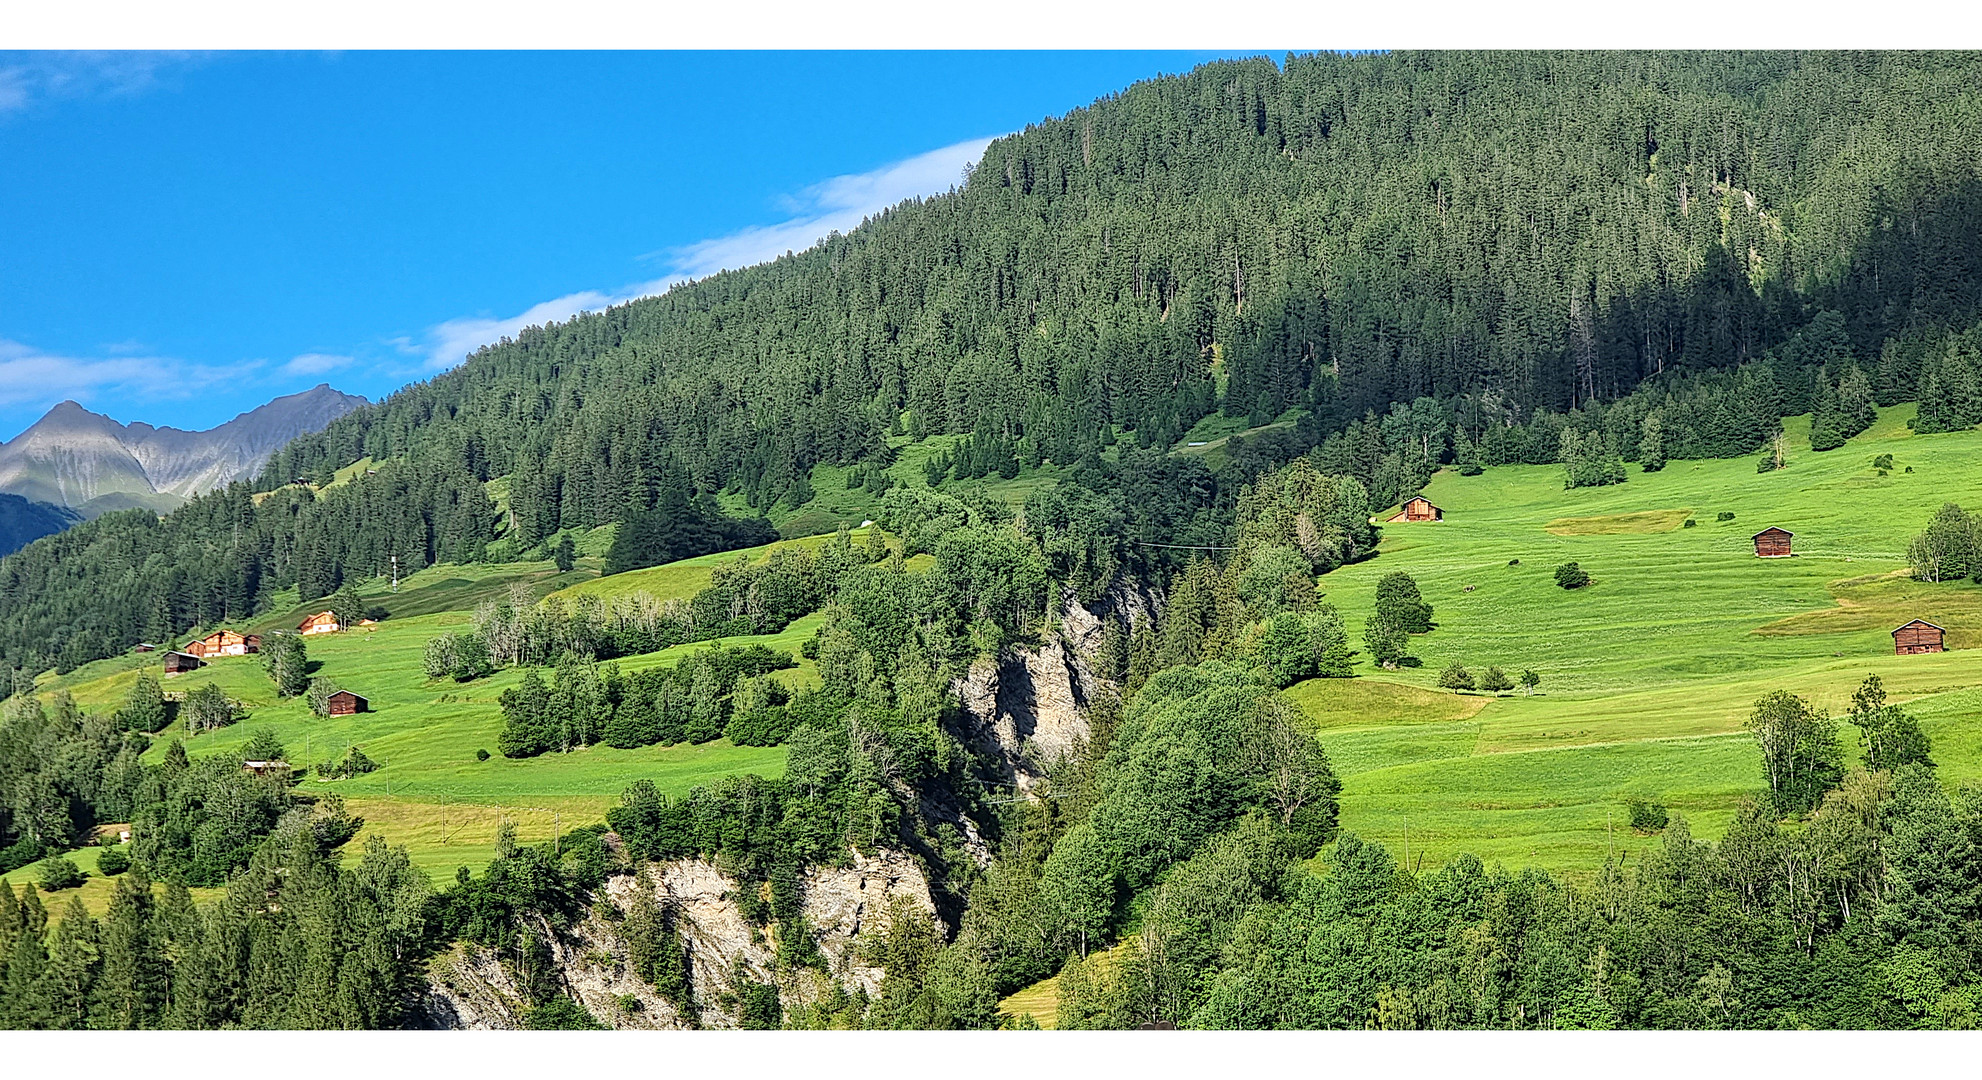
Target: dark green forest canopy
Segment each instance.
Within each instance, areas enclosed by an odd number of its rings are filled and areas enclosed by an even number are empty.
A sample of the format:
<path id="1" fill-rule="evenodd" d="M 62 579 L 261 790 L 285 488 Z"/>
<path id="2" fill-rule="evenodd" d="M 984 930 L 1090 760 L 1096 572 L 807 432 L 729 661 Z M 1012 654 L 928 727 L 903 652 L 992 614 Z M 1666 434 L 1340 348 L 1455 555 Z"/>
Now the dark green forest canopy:
<path id="1" fill-rule="evenodd" d="M 1163 449 L 1211 411 L 1256 418 L 1303 406 L 1313 416 L 1280 460 L 1342 430 L 1326 467 L 1359 476 L 1380 504 L 1421 482 L 1445 449 L 1385 464 L 1345 427 L 1408 402 L 1412 415 L 1383 417 L 1386 446 L 1458 416 L 1485 463 L 1557 460 L 1562 414 L 1628 400 L 1602 424 L 1612 452 L 1634 461 L 1648 409 L 1668 400 L 1658 458 L 1751 452 L 1773 427 L 1769 408 L 1733 408 L 1755 379 L 1728 370 L 1770 356 L 1783 408 L 1811 397 L 1785 370 L 1818 365 L 1841 396 L 1853 362 L 1872 372 L 1882 404 L 1952 385 L 1919 359 L 1982 312 L 1982 58 L 1970 53 L 1334 53 L 1219 63 L 1146 83 L 994 142 L 957 190 L 900 205 L 807 251 L 521 334 L 278 451 L 260 482 L 199 500 L 160 523 L 113 514 L 0 560 L 0 668 L 68 667 L 180 629 L 258 613 L 276 588 L 322 596 L 352 576 L 495 556 L 553 536 L 642 514 L 677 467 L 699 493 L 729 490 L 760 510 L 803 493 L 813 465 L 881 462 L 889 431 L 976 433 L 1032 464 L 1089 460 L 1115 432 Z M 320 495 L 292 485 L 255 507 L 246 491 L 314 479 L 364 457 L 395 464 Z M 1232 454 L 1245 475 L 1276 463 L 1270 445 Z M 1933 424 L 1974 422 L 1966 403 L 1928 410 Z M 508 476 L 507 516 L 480 488 Z M 1796 346 L 1821 317 L 1828 352 Z"/>
<path id="2" fill-rule="evenodd" d="M 1756 359 L 1823 306 L 1840 310 L 1861 356 L 1908 329 L 1970 318 L 1982 286 L 1976 166 L 1982 111 L 1973 93 L 1982 60 L 1970 54 L 1445 53 L 1302 57 L 1213 64 L 1181 77 L 1158 79 L 993 143 L 959 191 L 903 205 L 807 252 L 490 345 L 461 367 L 300 440 L 271 464 L 271 478 L 352 460 L 449 453 L 492 475 L 515 472 L 518 518 L 535 531 L 618 519 L 661 456 L 680 455 L 704 489 L 734 484 L 769 500 L 814 462 L 860 460 L 900 409 L 912 410 L 929 430 L 970 431 L 986 416 L 1067 462 L 1105 421 L 1174 435 L 1219 402 L 1276 413 L 1322 388 L 1344 416 L 1418 397 L 1486 393 L 1511 415 L 1621 396 L 1649 375 Z"/>

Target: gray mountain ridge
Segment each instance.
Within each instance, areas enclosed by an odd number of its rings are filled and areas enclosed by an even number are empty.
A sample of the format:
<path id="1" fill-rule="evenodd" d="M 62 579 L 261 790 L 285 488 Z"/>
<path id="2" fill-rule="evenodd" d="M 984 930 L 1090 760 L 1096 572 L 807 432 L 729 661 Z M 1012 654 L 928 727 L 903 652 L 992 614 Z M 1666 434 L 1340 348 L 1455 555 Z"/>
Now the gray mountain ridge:
<path id="1" fill-rule="evenodd" d="M 138 422 L 124 424 L 70 401 L 61 402 L 15 439 L 0 445 L 0 491 L 76 511 L 85 517 L 136 506 L 163 512 L 177 507 L 192 496 L 255 474 L 278 448 L 299 435 L 317 430 L 368 401 L 321 384 L 309 390 L 278 398 L 206 431 L 190 431 Z"/>

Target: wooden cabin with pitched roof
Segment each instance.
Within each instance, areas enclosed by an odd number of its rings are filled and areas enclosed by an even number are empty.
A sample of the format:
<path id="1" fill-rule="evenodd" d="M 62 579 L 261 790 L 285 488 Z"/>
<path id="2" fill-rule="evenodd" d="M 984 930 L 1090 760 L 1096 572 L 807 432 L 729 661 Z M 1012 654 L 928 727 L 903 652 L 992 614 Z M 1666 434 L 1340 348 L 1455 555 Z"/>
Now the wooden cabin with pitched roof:
<path id="1" fill-rule="evenodd" d="M 1443 511 L 1420 495 L 1404 501 L 1398 513 L 1385 520 L 1391 523 L 1418 522 L 1433 522 L 1442 521 Z"/>
<path id="2" fill-rule="evenodd" d="M 1767 558 L 1788 557 L 1792 555 L 1792 532 L 1773 526 L 1753 535 L 1752 539 L 1756 557 Z"/>
<path id="3" fill-rule="evenodd" d="M 309 635 L 340 632 L 343 628 L 334 611 L 326 610 L 310 616 L 298 624 L 297 630 L 300 635 Z"/>
<path id="4" fill-rule="evenodd" d="M 183 651 L 196 657 L 239 656 L 258 653 L 261 641 L 260 635 L 243 634 L 237 631 L 222 629 L 188 644 Z"/>
<path id="5" fill-rule="evenodd" d="M 1939 653 L 1944 651 L 1944 628 L 1920 619 L 1914 619 L 1891 631 L 1894 642 L 1895 655 L 1911 655 L 1927 653 Z"/>

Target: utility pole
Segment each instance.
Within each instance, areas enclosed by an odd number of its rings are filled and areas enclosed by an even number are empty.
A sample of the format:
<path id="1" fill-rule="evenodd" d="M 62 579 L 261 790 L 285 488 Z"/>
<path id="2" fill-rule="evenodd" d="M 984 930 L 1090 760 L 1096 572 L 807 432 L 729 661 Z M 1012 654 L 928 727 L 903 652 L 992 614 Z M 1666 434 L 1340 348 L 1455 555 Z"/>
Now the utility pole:
<path id="1" fill-rule="evenodd" d="M 397 559 L 396 552 L 390 556 L 391 560 L 391 582 L 390 591 L 395 594 L 399 583 L 399 577 L 397 569 Z"/>

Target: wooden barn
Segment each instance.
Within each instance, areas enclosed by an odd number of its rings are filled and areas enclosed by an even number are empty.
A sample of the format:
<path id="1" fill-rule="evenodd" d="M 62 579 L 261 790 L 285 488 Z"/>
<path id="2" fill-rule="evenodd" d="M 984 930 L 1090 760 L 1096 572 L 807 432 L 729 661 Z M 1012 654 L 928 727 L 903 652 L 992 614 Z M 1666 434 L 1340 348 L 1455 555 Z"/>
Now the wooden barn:
<path id="1" fill-rule="evenodd" d="M 339 632 L 342 628 L 334 612 L 326 610 L 310 616 L 301 622 L 296 629 L 302 635 L 308 635 Z"/>
<path id="2" fill-rule="evenodd" d="M 329 696 L 327 703 L 327 715 L 332 716 L 346 716 L 368 711 L 369 706 L 368 699 L 351 691 L 340 689 Z"/>
<path id="3" fill-rule="evenodd" d="M 188 644 L 183 651 L 197 657 L 228 656 L 238 656 L 258 653 L 261 641 L 260 635 L 245 635 L 236 631 L 222 629 Z"/>
<path id="4" fill-rule="evenodd" d="M 1387 519 L 1390 523 L 1411 522 L 1431 522 L 1442 521 L 1443 511 L 1420 495 L 1404 501 L 1398 513 Z"/>
<path id="5" fill-rule="evenodd" d="M 1910 655 L 1926 653 L 1939 653 L 1944 651 L 1944 628 L 1920 619 L 1915 619 L 1893 630 L 1895 655 Z"/>
<path id="6" fill-rule="evenodd" d="M 155 646 L 150 643 L 139 643 L 131 647 L 131 653 L 147 653 L 155 651 Z"/>
<path id="7" fill-rule="evenodd" d="M 294 770 L 290 764 L 285 761 L 277 760 L 259 760 L 252 759 L 243 761 L 243 767 L 245 771 L 255 775 L 273 775 L 285 777 L 292 775 Z"/>
<path id="8" fill-rule="evenodd" d="M 1763 558 L 1787 557 L 1792 555 L 1792 541 L 1793 533 L 1778 527 L 1770 527 L 1752 536 L 1756 556 Z"/>
<path id="9" fill-rule="evenodd" d="M 164 674 L 170 676 L 194 670 L 202 666 L 204 662 L 199 656 L 184 652 L 168 651 L 163 654 Z"/>

